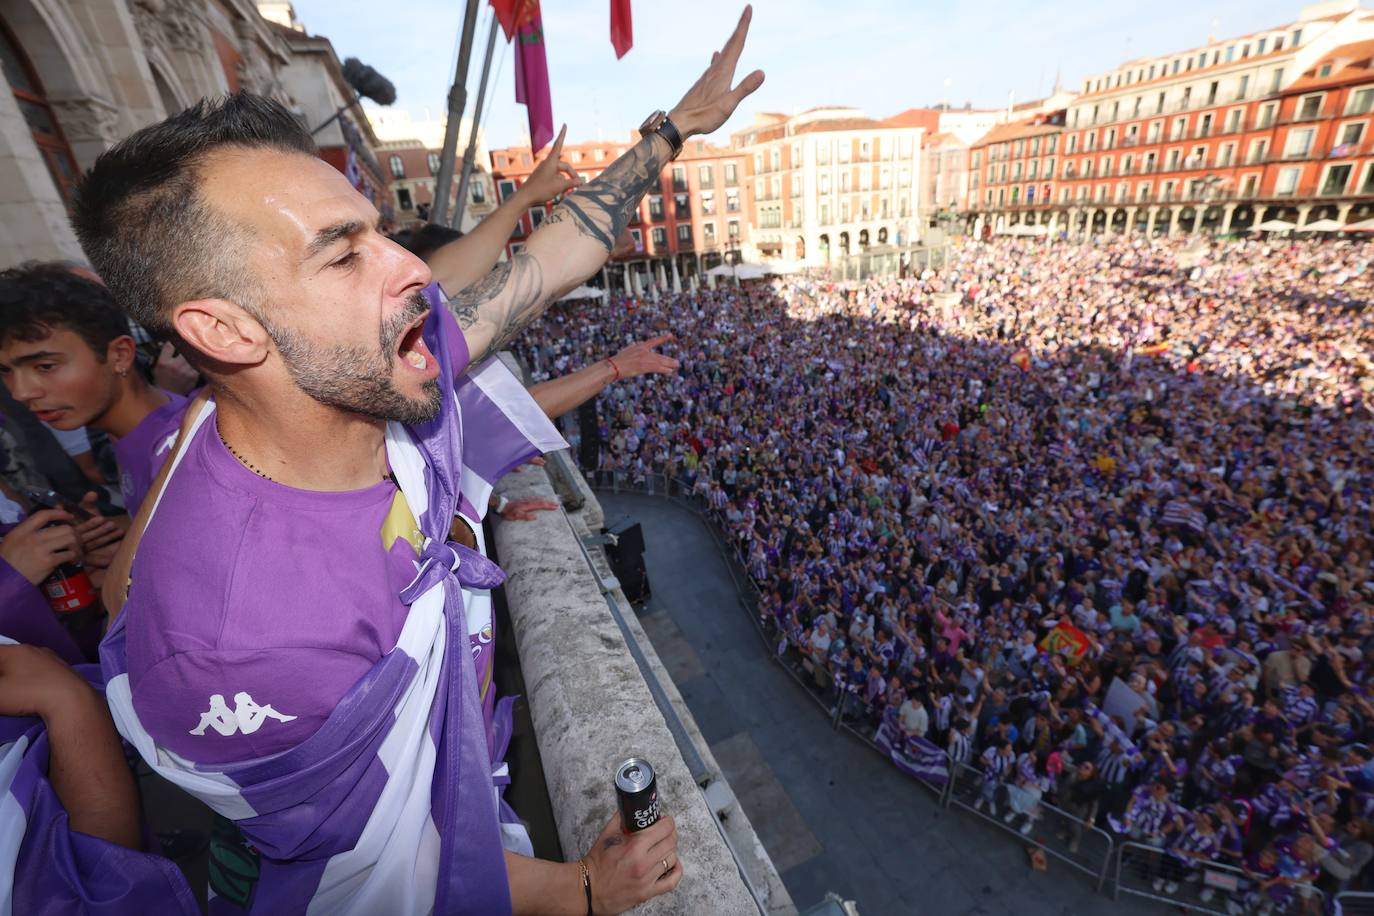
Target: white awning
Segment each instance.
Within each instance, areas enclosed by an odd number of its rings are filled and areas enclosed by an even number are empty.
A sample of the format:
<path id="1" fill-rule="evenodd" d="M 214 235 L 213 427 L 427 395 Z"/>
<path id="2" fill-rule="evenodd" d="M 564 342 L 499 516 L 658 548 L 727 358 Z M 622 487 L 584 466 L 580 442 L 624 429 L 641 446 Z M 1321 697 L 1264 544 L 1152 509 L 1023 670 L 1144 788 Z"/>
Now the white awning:
<path id="1" fill-rule="evenodd" d="M 571 290 L 560 298 L 560 301 L 587 299 L 604 299 L 606 294 L 604 290 L 584 285 Z"/>
<path id="2" fill-rule="evenodd" d="M 1344 228 L 1344 224 L 1335 219 L 1324 219 L 1305 224 L 1300 227 L 1301 231 L 1324 232 L 1330 232 L 1339 231 Z"/>

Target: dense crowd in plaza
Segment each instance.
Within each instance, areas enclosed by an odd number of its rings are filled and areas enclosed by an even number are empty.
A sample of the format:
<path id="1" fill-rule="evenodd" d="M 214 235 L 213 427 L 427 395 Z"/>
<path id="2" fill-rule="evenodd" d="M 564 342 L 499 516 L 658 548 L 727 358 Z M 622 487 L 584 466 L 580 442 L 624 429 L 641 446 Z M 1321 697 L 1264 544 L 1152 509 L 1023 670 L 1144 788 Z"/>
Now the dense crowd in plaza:
<path id="1" fill-rule="evenodd" d="M 936 749 L 987 774 L 978 806 L 1030 834 L 1047 803 L 1126 839 L 1164 850 L 1147 862 L 1155 891 L 1173 894 L 1204 858 L 1242 867 L 1251 879 L 1212 905 L 1254 912 L 1316 905 L 1305 884 L 1328 891 L 1366 886 L 1374 845 L 1374 704 L 1374 539 L 1370 531 L 1374 435 L 1374 245 L 1362 242 L 1149 240 L 1135 237 L 1088 246 L 1018 241 L 957 245 L 944 268 L 853 284 L 797 277 L 646 300 L 569 305 L 524 340 L 537 375 L 559 375 L 621 344 L 671 331 L 680 374 L 617 384 L 600 401 L 600 473 L 676 478 L 709 503 L 761 592 L 759 615 L 787 654 L 850 716 L 914 758 Z M 1062 839 L 1076 850 L 1082 830 L 1071 825 Z"/>

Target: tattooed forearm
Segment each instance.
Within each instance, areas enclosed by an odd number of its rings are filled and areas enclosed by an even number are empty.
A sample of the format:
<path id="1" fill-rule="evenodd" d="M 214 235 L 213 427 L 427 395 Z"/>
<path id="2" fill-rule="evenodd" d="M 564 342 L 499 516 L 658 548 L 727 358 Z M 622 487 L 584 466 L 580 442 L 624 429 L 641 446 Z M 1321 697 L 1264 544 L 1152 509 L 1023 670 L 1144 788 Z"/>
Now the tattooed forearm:
<path id="1" fill-rule="evenodd" d="M 608 252 L 613 250 L 616 238 L 629 222 L 644 195 L 658 184 L 663 166 L 670 160 L 671 151 L 666 141 L 655 134 L 646 137 L 614 162 L 597 177 L 566 198 L 551 214 L 551 222 L 571 221 L 582 234 L 594 240 Z"/>
<path id="2" fill-rule="evenodd" d="M 494 269 L 482 280 L 452 296 L 447 304 L 463 332 L 473 361 L 505 346 L 544 310 L 549 302 L 599 269 L 646 192 L 659 183 L 662 168 L 672 154 L 667 142 L 656 134 L 639 142 L 595 179 L 564 200 L 526 243 L 525 249 Z"/>
<path id="3" fill-rule="evenodd" d="M 448 298 L 448 307 L 463 330 L 480 332 L 481 338 L 489 340 L 482 353 L 499 351 L 540 313 L 540 307 L 546 299 L 541 267 L 535 258 L 525 253 L 521 253 L 498 265 L 482 280 Z"/>
<path id="4" fill-rule="evenodd" d="M 460 327 L 464 329 L 472 327 L 481 317 L 480 309 L 486 303 L 497 297 L 504 289 L 508 282 L 514 265 L 514 260 L 509 260 L 497 264 L 488 274 L 476 283 L 459 291 L 448 299 L 449 310 L 453 313 Z"/>

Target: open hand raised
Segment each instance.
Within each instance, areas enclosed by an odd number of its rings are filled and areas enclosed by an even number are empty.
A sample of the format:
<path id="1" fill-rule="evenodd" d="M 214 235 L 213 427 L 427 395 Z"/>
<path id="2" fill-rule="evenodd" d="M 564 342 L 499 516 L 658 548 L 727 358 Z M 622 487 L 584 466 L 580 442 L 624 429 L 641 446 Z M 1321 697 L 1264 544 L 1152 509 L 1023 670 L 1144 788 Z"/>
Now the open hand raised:
<path id="1" fill-rule="evenodd" d="M 668 116 L 685 140 L 689 136 L 709 133 L 720 127 L 733 113 L 743 99 L 760 87 L 765 79 L 762 70 L 754 70 L 737 85 L 733 85 L 733 77 L 744 45 L 752 16 L 752 6 L 746 6 L 735 30 L 721 50 L 712 54 L 711 64 Z"/>

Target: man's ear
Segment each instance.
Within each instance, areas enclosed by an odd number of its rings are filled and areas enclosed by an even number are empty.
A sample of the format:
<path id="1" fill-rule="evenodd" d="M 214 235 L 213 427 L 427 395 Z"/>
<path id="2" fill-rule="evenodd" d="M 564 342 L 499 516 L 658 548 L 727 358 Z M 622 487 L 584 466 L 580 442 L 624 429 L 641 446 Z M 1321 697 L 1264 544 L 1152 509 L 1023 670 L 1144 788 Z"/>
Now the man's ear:
<path id="1" fill-rule="evenodd" d="M 172 324 L 181 339 L 209 359 L 228 366 L 247 366 L 261 364 L 271 349 L 271 339 L 262 324 L 237 303 L 224 299 L 200 299 L 181 303 L 173 309 Z"/>

